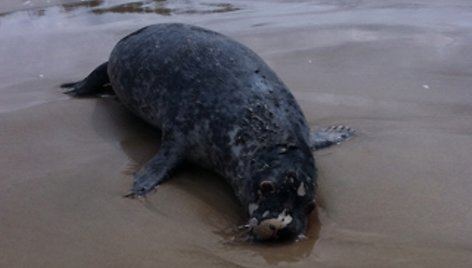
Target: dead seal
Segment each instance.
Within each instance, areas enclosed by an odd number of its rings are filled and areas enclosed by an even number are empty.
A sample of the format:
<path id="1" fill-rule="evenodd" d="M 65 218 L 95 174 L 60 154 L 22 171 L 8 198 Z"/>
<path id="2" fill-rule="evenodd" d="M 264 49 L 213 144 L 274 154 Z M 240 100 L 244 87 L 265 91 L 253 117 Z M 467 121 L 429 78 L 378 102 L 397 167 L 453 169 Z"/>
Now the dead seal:
<path id="1" fill-rule="evenodd" d="M 353 133 L 349 128 L 339 127 L 324 129 L 310 135 L 310 131 L 301 109 L 285 85 L 260 57 L 243 45 L 223 35 L 198 27 L 182 24 L 156 24 L 141 29 L 121 39 L 112 51 L 108 61 L 98 67 L 82 81 L 63 85 L 72 89 L 65 93 L 80 97 L 96 93 L 109 83 L 117 97 L 130 111 L 162 131 L 162 144 L 157 154 L 136 173 L 130 197 L 144 195 L 155 188 L 173 172 L 183 161 L 187 160 L 214 171 L 227 180 L 249 217 L 248 224 L 244 226 L 256 240 L 281 240 L 294 239 L 304 232 L 308 214 L 315 208 L 316 172 L 312 150 L 338 143 L 350 137 Z"/>

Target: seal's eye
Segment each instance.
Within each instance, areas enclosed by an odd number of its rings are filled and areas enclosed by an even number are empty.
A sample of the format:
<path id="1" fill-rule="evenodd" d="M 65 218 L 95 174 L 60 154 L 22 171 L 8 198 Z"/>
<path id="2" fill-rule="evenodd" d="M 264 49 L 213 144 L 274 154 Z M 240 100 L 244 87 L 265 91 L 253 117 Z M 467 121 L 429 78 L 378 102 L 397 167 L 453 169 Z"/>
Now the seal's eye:
<path id="1" fill-rule="evenodd" d="M 296 179 L 296 173 L 291 171 L 286 174 L 286 179 L 285 177 L 286 183 L 287 183 L 291 185 L 293 185 L 295 183 Z"/>
<path id="2" fill-rule="evenodd" d="M 315 206 L 316 206 L 314 202 L 313 201 L 311 202 L 308 204 L 307 203 L 306 209 L 306 213 L 308 214 L 312 212 L 314 210 Z"/>
<path id="3" fill-rule="evenodd" d="M 265 180 L 261 182 L 259 186 L 262 193 L 265 194 L 271 193 L 275 192 L 275 186 L 273 182 L 271 181 Z"/>

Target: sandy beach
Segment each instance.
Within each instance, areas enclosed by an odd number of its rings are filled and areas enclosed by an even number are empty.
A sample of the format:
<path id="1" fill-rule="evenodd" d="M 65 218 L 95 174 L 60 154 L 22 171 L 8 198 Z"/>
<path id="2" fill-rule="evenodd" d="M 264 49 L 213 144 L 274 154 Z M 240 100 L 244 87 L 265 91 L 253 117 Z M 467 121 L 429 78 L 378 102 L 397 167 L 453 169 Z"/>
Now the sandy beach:
<path id="1" fill-rule="evenodd" d="M 472 65 L 472 3 L 467 0 L 435 1 L 418 0 L 366 1 L 277 0 L 245 1 L 113 1 L 10 0 L 0 3 L 0 127 L 0 267 L 371 267 L 472 267 Z M 318 210 L 311 218 L 306 240 L 285 244 L 252 244 L 238 241 L 236 227 L 244 222 L 244 216 L 228 185 L 215 174 L 193 166 L 187 166 L 143 201 L 121 198 L 131 187 L 133 173 L 159 149 L 159 132 L 134 117 L 116 100 L 109 98 L 75 99 L 61 93 L 60 84 L 81 79 L 106 59 L 116 42 L 126 35 L 146 25 L 161 22 L 190 23 L 217 31 L 232 37 L 256 51 L 279 75 L 296 97 L 313 129 L 336 124 L 346 124 L 357 130 L 357 136 L 344 144 L 315 153 L 319 173 Z"/>

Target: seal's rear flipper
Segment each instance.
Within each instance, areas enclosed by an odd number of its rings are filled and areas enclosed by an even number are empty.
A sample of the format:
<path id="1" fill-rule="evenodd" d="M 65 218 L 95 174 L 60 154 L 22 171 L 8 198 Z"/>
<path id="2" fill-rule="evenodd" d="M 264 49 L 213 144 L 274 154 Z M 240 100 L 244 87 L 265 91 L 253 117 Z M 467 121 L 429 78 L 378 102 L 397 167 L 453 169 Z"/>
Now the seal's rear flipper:
<path id="1" fill-rule="evenodd" d="M 309 146 L 313 150 L 317 150 L 322 149 L 328 147 L 332 145 L 338 144 L 353 137 L 355 131 L 349 127 L 342 125 L 332 126 L 328 128 L 324 128 L 317 131 L 311 133 L 310 140 L 311 145 Z"/>
<path id="2" fill-rule="evenodd" d="M 184 160 L 183 151 L 177 142 L 169 141 L 164 141 L 161 146 L 157 154 L 140 168 L 134 177 L 134 183 L 130 192 L 124 196 L 132 198 L 139 196 L 143 196 L 157 187 L 164 180 L 169 177 L 171 172 Z"/>
<path id="3" fill-rule="evenodd" d="M 107 71 L 107 61 L 99 66 L 93 71 L 84 79 L 80 81 L 73 83 L 66 83 L 61 85 L 61 88 L 66 88 L 70 89 L 63 93 L 78 97 L 91 95 L 103 92 L 103 91 L 109 83 L 109 79 Z"/>

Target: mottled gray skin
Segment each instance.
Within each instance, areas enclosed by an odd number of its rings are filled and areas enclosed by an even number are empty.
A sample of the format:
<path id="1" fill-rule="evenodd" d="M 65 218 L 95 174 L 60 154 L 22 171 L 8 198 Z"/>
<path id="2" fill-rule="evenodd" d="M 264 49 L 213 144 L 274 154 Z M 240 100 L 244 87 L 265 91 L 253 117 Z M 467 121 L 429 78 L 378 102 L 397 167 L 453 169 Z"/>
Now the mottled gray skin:
<path id="1" fill-rule="evenodd" d="M 311 149 L 336 143 L 350 136 L 350 130 L 320 132 L 311 136 L 304 115 L 289 90 L 271 69 L 254 52 L 237 42 L 220 34 L 197 27 L 181 24 L 159 24 L 146 27 L 122 39 L 114 48 L 107 63 L 102 64 L 83 81 L 63 86 L 72 87 L 71 94 L 81 96 L 93 93 L 109 81 L 120 101 L 135 114 L 162 131 L 162 145 L 158 153 L 137 172 L 130 196 L 145 195 L 166 179 L 185 159 L 216 172 L 226 179 L 251 219 L 247 225 L 257 239 L 293 239 L 303 232 L 307 223 L 307 216 L 314 207 L 314 197 L 316 185 L 316 169 Z M 264 220 L 277 218 L 285 223 L 279 226 L 267 225 L 268 229 L 258 234 L 257 228 Z"/>

